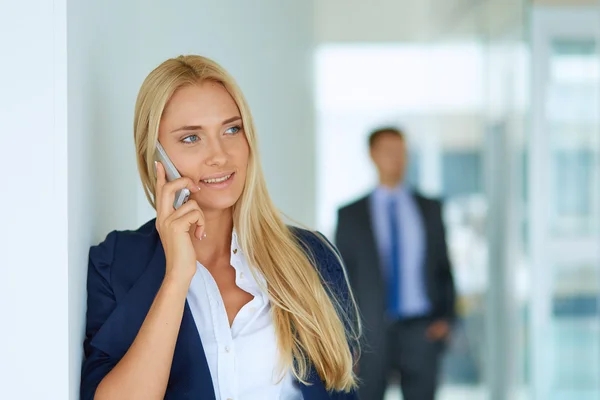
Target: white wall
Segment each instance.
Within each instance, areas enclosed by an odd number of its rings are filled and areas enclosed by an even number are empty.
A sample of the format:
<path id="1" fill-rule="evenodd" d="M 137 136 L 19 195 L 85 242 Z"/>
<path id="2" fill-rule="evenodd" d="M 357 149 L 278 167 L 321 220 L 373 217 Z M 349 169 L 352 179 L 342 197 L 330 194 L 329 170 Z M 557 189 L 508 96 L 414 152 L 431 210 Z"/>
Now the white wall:
<path id="1" fill-rule="evenodd" d="M 134 229 L 154 215 L 143 194 L 136 169 L 133 141 L 133 110 L 137 91 L 147 73 L 166 58 L 194 52 L 216 59 L 236 77 L 249 101 L 257 123 L 264 168 L 274 202 L 291 217 L 313 227 L 315 222 L 315 168 L 311 71 L 313 46 L 312 2 L 297 2 L 228 0 L 217 2 L 181 0 L 166 2 L 136 0 L 92 2 L 69 0 L 0 1 L 0 46 L 3 50 L 0 74 L 0 148 L 6 150 L 0 165 L 13 164 L 20 167 L 10 175 L 6 167 L 0 200 L 0 314 L 3 318 L 0 330 L 0 384 L 3 399 L 77 399 L 78 391 L 85 310 L 85 285 L 88 249 L 113 229 Z"/>
<path id="2" fill-rule="evenodd" d="M 66 0 L 54 0 L 1 1 L 0 6 L 0 126 L 1 172 L 0 195 L 0 395 L 3 399 L 68 399 L 68 382 L 65 378 L 68 362 L 66 355 L 69 347 L 68 334 L 67 282 L 68 276 L 67 209 L 67 189 L 66 70 Z"/>

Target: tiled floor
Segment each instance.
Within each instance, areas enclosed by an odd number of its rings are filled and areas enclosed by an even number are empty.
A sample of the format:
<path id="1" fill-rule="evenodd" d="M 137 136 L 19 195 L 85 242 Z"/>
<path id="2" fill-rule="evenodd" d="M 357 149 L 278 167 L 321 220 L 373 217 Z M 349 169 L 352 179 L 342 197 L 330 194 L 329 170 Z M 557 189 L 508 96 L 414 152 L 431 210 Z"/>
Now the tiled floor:
<path id="1" fill-rule="evenodd" d="M 470 386 L 450 386 L 446 385 L 440 389 L 437 400 L 488 400 L 488 396 L 484 387 Z M 398 386 L 393 386 L 388 389 L 385 400 L 401 400 L 402 398 Z M 525 393 L 523 393 L 514 400 L 527 400 Z"/>
<path id="2" fill-rule="evenodd" d="M 459 386 L 449 387 L 447 386 L 440 389 L 437 400 L 487 400 L 484 389 L 477 387 L 457 387 Z M 385 400 L 400 400 L 402 399 L 399 387 L 393 386 L 388 389 Z"/>
<path id="3" fill-rule="evenodd" d="M 488 400 L 489 398 L 484 387 L 464 386 L 445 386 L 440 389 L 437 400 Z M 549 400 L 598 400 L 597 390 L 582 390 L 569 390 L 553 391 Z M 385 400 L 402 400 L 398 386 L 394 386 L 389 388 L 386 394 Z M 510 400 L 529 400 L 526 389 L 522 389 L 515 398 Z"/>

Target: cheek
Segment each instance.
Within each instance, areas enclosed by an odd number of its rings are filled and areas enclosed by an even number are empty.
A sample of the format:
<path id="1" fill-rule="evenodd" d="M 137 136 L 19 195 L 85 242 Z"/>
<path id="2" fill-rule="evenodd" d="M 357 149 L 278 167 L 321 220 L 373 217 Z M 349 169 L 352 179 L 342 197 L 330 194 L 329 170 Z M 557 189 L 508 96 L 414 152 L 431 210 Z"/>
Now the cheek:
<path id="1" fill-rule="evenodd" d="M 393 171 L 397 171 L 400 167 L 401 169 L 401 163 L 398 159 L 390 158 L 387 163 L 387 166 L 388 170 Z"/>
<path id="2" fill-rule="evenodd" d="M 196 152 L 189 152 L 180 158 L 180 166 L 178 169 L 181 175 L 189 177 L 193 179 L 199 177 L 201 173 L 202 165 L 204 161 L 202 155 Z"/>
<path id="3" fill-rule="evenodd" d="M 249 160 L 250 152 L 249 144 L 247 142 L 245 137 L 242 144 L 236 149 L 235 156 L 235 160 L 237 167 L 241 169 L 245 172 L 247 168 Z"/>

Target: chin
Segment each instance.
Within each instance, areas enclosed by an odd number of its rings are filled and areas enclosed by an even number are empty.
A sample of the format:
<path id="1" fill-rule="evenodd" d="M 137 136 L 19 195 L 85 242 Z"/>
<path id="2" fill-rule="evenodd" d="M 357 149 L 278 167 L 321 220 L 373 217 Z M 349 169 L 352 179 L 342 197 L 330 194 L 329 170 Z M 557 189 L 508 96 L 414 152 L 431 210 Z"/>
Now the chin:
<path id="1" fill-rule="evenodd" d="M 236 196 L 230 195 L 231 196 L 224 195 L 219 196 L 213 196 L 209 199 L 198 200 L 198 204 L 203 211 L 221 211 L 226 210 L 234 206 L 238 200 L 240 196 Z"/>

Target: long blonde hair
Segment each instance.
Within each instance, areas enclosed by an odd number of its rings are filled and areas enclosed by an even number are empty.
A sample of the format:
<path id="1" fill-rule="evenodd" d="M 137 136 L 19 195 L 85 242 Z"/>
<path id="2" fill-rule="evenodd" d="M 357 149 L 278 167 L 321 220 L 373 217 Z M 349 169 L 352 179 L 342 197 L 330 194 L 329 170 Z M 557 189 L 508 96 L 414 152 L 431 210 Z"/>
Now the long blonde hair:
<path id="1" fill-rule="evenodd" d="M 134 132 L 138 168 L 148 200 L 155 207 L 154 197 L 156 179 L 153 166 L 153 154 L 158 138 L 159 125 L 166 104 L 177 89 L 209 80 L 222 84 L 236 102 L 242 118 L 244 129 L 250 149 L 247 174 L 244 190 L 233 211 L 234 225 L 238 234 L 240 245 L 250 264 L 264 276 L 272 306 L 272 312 L 278 343 L 281 371 L 289 367 L 300 381 L 307 383 L 311 362 L 328 390 L 349 391 L 357 387 L 357 379 L 353 372 L 360 331 L 360 325 L 356 304 L 350 290 L 346 299 L 340 299 L 320 276 L 314 258 L 303 249 L 303 245 L 284 222 L 269 196 L 258 155 L 258 147 L 253 120 L 246 101 L 234 79 L 220 66 L 212 60 L 200 56 L 190 55 L 167 60 L 151 72 L 142 84 L 135 107 Z M 341 259 L 325 239 L 320 239 L 342 266 Z M 344 280 L 349 283 L 342 267 Z"/>

